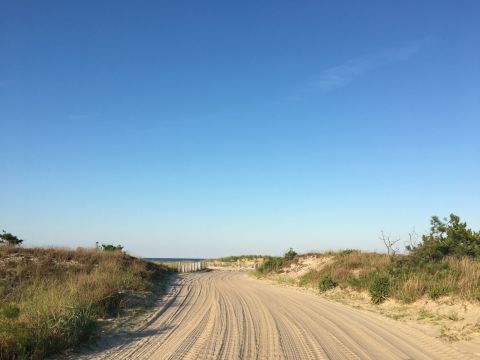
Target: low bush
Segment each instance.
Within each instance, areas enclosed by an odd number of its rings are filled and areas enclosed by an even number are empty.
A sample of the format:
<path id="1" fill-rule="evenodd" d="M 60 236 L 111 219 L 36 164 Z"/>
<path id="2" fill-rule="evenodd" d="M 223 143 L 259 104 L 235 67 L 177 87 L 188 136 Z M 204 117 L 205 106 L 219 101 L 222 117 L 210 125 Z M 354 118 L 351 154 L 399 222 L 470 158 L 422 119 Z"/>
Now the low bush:
<path id="1" fill-rule="evenodd" d="M 1 315 L 5 318 L 10 319 L 14 319 L 18 317 L 20 312 L 20 310 L 18 306 L 14 304 L 5 304 L 1 309 Z"/>
<path id="2" fill-rule="evenodd" d="M 353 275 L 349 275 L 345 280 L 346 284 L 350 287 L 358 290 L 362 288 L 362 283 L 359 277 Z"/>
<path id="3" fill-rule="evenodd" d="M 389 297 L 390 293 L 390 280 L 388 276 L 381 274 L 376 274 L 369 288 L 369 292 L 371 297 L 371 302 L 375 304 L 380 304 Z"/>
<path id="4" fill-rule="evenodd" d="M 288 261 L 288 260 L 292 260 L 299 254 L 292 249 L 294 248 L 289 248 L 289 249 L 284 255 L 284 259 Z"/>
<path id="5" fill-rule="evenodd" d="M 444 296 L 451 292 L 451 290 L 448 286 L 440 285 L 435 285 L 428 288 L 427 292 L 431 299 L 437 299 L 441 297 L 442 296 Z"/>
<path id="6" fill-rule="evenodd" d="M 330 276 L 326 275 L 322 275 L 320 278 L 318 287 L 319 287 L 320 292 L 325 292 L 334 288 L 338 285 L 337 284 Z"/>
<path id="7" fill-rule="evenodd" d="M 271 272 L 279 272 L 283 268 L 285 261 L 283 257 L 266 257 L 264 261 L 261 266 L 257 269 L 257 272 L 261 274 L 267 274 Z"/>

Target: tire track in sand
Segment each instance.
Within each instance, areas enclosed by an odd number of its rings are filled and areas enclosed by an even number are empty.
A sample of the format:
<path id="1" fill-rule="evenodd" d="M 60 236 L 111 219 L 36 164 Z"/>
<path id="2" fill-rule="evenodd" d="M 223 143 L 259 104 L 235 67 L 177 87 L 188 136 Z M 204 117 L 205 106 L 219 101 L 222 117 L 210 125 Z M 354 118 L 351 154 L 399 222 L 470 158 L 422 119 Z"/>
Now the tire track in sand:
<path id="1" fill-rule="evenodd" d="M 212 271 L 186 274 L 179 276 L 179 280 L 168 296 L 168 300 L 145 324 L 134 331 L 122 333 L 108 341 L 101 341 L 95 349 L 75 357 L 75 359 L 135 360 L 148 359 L 318 359 L 459 359 L 480 359 L 472 355 L 463 353 L 402 323 L 326 300 L 312 294 L 302 293 L 293 289 L 280 287 L 250 278 L 242 272 Z"/>

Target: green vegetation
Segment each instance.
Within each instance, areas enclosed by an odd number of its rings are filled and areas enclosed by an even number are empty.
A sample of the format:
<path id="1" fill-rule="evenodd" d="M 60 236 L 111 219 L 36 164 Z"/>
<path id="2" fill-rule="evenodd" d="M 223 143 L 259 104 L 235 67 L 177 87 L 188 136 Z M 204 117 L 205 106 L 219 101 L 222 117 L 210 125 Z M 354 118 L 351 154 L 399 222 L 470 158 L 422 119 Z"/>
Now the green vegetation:
<path id="1" fill-rule="evenodd" d="M 265 275 L 272 272 L 280 272 L 283 268 L 295 263 L 298 261 L 298 255 L 291 247 L 284 255 L 283 257 L 269 256 L 263 256 L 264 260 L 261 266 L 255 272 L 257 276 Z"/>
<path id="2" fill-rule="evenodd" d="M 104 251 L 81 249 L 74 250 L 60 249 L 25 248 L 6 246 L 0 246 L 0 359 L 42 358 L 75 346 L 91 337 L 95 330 L 97 319 L 117 316 L 127 309 L 132 292 L 148 292 L 163 281 L 167 271 L 164 267 L 132 257 L 120 251 Z"/>
<path id="3" fill-rule="evenodd" d="M 434 285 L 436 286 L 431 286 L 427 291 L 430 298 L 435 299 L 440 298 L 438 297 L 444 296 L 449 294 L 451 290 L 448 286 L 442 285 Z"/>
<path id="4" fill-rule="evenodd" d="M 284 254 L 284 259 L 288 261 L 291 260 L 292 260 L 298 255 L 292 248 L 288 248 L 290 249 Z"/>
<path id="5" fill-rule="evenodd" d="M 441 260 L 447 256 L 478 258 L 480 257 L 480 231 L 476 232 L 469 228 L 465 222 L 462 223 L 457 215 L 451 214 L 449 218 L 445 218 L 442 220 L 436 215 L 431 218 L 431 225 L 430 234 L 422 236 L 422 242 L 416 246 L 408 246 L 407 249 L 411 251 L 411 259 L 416 262 Z"/>
<path id="6" fill-rule="evenodd" d="M 376 275 L 382 272 L 389 263 L 389 257 L 385 254 L 369 253 L 356 250 L 350 250 L 346 251 L 341 251 L 337 253 L 330 253 L 327 255 L 333 259 L 320 270 L 312 270 L 308 272 L 300 278 L 300 282 L 303 286 L 316 287 L 319 281 L 322 276 L 327 276 L 331 278 L 342 288 L 350 287 L 359 291 L 368 290 Z"/>
<path id="7" fill-rule="evenodd" d="M 263 263 L 255 272 L 256 276 L 257 275 L 267 274 L 271 272 L 279 272 L 283 267 L 296 262 L 296 260 L 298 255 L 291 247 L 284 255 L 283 257 L 272 256 L 258 255 L 246 255 L 223 257 L 224 258 L 209 259 L 206 261 L 232 262 L 235 262 L 245 260 L 252 260 L 263 259 Z"/>
<path id="8" fill-rule="evenodd" d="M 205 261 L 209 261 L 228 262 L 236 262 L 242 260 L 251 260 L 263 258 L 266 256 L 262 255 L 241 255 L 239 256 L 232 256 L 217 258 L 208 259 Z"/>
<path id="9" fill-rule="evenodd" d="M 382 302 L 388 298 L 390 294 L 390 281 L 388 275 L 377 274 L 373 279 L 373 280 L 369 287 L 369 292 L 371 296 L 371 300 L 373 304 L 378 304 Z"/>
<path id="10" fill-rule="evenodd" d="M 103 251 L 121 251 L 123 250 L 123 246 L 119 245 L 107 244 L 102 244 L 101 248 L 102 248 Z"/>
<path id="11" fill-rule="evenodd" d="M 326 275 L 322 275 L 319 280 L 319 290 L 322 292 L 324 292 L 334 288 L 338 285 L 337 284 L 330 276 Z"/>
<path id="12" fill-rule="evenodd" d="M 265 257 L 263 262 L 261 266 L 257 269 L 257 273 L 261 275 L 263 275 L 267 274 L 271 272 L 278 272 L 282 270 L 285 264 L 285 259 L 282 257 L 278 257 L 269 256 Z"/>
<path id="13" fill-rule="evenodd" d="M 429 319 L 439 319 L 440 317 L 439 315 L 427 310 L 420 310 L 418 313 L 417 318 L 418 320 Z"/>
<path id="14" fill-rule="evenodd" d="M 18 238 L 18 237 L 10 233 L 7 233 L 4 229 L 0 235 L 0 244 L 4 243 L 9 245 L 12 246 L 17 246 L 22 244 L 23 240 Z"/>
<path id="15" fill-rule="evenodd" d="M 373 303 L 380 303 L 389 297 L 408 303 L 412 302 L 427 294 L 432 300 L 447 295 L 480 302 L 480 232 L 473 231 L 454 214 L 442 220 L 435 216 L 431 220 L 431 231 L 422 237 L 421 242 L 407 247 L 408 254 L 393 253 L 388 254 L 372 253 L 349 249 L 335 253 L 331 252 L 324 254 L 307 254 L 303 255 L 328 257 L 329 261 L 319 270 L 310 270 L 299 279 L 298 285 L 316 288 L 326 279 L 330 279 L 340 287 L 369 292 Z M 269 257 L 258 271 L 258 275 L 266 275 L 271 272 L 279 273 L 299 260 L 298 256 L 289 261 L 282 257 Z"/>

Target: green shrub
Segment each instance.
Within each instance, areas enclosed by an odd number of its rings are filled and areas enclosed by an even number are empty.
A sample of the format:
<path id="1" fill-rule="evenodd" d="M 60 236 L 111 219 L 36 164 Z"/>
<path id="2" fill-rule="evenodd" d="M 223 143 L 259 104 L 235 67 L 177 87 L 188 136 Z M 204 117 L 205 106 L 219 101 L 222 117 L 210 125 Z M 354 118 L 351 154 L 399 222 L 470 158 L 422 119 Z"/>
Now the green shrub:
<path id="1" fill-rule="evenodd" d="M 287 260 L 292 260 L 298 255 L 291 247 L 284 255 L 284 259 Z"/>
<path id="2" fill-rule="evenodd" d="M 432 286 L 427 290 L 428 294 L 432 299 L 436 299 L 440 297 L 448 294 L 451 290 L 448 286 L 440 285 L 435 285 L 437 286 Z"/>
<path id="3" fill-rule="evenodd" d="M 326 275 L 322 275 L 319 280 L 319 290 L 322 292 L 324 292 L 334 288 L 338 285 L 337 284 L 330 276 Z"/>
<path id="4" fill-rule="evenodd" d="M 371 302 L 375 304 L 379 304 L 389 297 L 390 293 L 390 280 L 388 276 L 379 274 L 375 276 L 372 283 L 369 288 L 369 292 L 371 296 Z"/>
<path id="5" fill-rule="evenodd" d="M 461 256 L 476 257 L 480 256 L 480 231 L 476 232 L 469 228 L 465 222 L 461 222 L 460 217 L 454 214 L 450 214 L 449 218 L 440 219 L 438 216 L 432 216 L 430 234 L 422 236 L 422 242 L 416 246 L 407 248 L 411 253 L 413 259 L 419 262 L 444 259 L 443 258 L 447 256 L 463 257 Z"/>
<path id="6" fill-rule="evenodd" d="M 106 244 L 102 244 L 102 250 L 105 251 L 121 251 L 123 250 L 123 246 L 119 245 Z"/>
<path id="7" fill-rule="evenodd" d="M 259 267 L 257 271 L 261 274 L 267 274 L 271 272 L 277 272 L 282 269 L 284 262 L 284 258 L 278 257 L 267 257 L 261 266 Z"/>
<path id="8" fill-rule="evenodd" d="M 362 285 L 362 282 L 359 277 L 353 275 L 349 275 L 346 279 L 346 282 L 349 287 L 356 289 L 361 289 Z"/>
<path id="9" fill-rule="evenodd" d="M 1 309 L 1 315 L 6 318 L 9 319 L 14 319 L 18 317 L 20 312 L 20 311 L 19 307 L 13 304 L 5 304 Z"/>

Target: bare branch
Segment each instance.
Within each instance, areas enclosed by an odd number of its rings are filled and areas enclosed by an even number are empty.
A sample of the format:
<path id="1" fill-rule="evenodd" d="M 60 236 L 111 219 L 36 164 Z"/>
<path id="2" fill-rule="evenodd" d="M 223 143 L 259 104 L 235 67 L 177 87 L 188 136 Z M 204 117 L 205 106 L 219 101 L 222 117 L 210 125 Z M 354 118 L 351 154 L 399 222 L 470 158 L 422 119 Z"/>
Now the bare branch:
<path id="1" fill-rule="evenodd" d="M 398 247 L 394 246 L 401 240 L 399 239 L 392 240 L 390 237 L 390 235 L 387 236 L 382 230 L 380 239 L 382 240 L 384 244 L 387 249 L 387 253 L 389 256 L 393 256 L 399 251 Z"/>
<path id="2" fill-rule="evenodd" d="M 408 234 L 409 238 L 407 243 L 406 244 L 406 249 L 409 251 L 411 251 L 417 247 L 419 243 L 419 234 L 416 233 L 415 228 L 414 226 L 411 232 Z"/>

